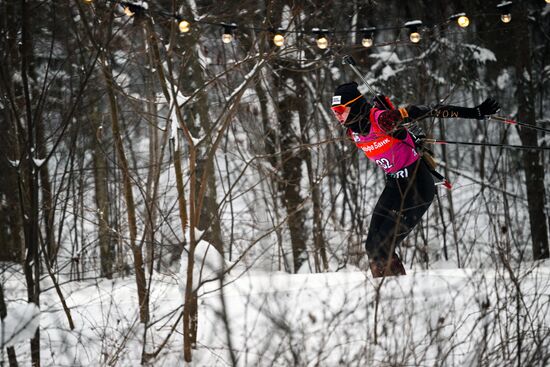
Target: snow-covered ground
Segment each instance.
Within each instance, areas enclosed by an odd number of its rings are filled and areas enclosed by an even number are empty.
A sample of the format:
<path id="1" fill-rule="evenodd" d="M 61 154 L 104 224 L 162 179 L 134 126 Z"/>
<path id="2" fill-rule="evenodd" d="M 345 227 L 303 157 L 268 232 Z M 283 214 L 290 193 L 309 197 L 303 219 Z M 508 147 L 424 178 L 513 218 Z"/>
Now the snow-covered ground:
<path id="1" fill-rule="evenodd" d="M 521 268 L 409 270 L 407 277 L 374 279 L 367 273 L 352 270 L 329 273 L 308 274 L 264 273 L 235 268 L 224 280 L 223 291 L 219 281 L 209 282 L 200 290 L 198 341 L 192 366 L 227 366 L 236 361 L 238 366 L 461 366 L 548 365 L 550 359 L 550 262 L 523 263 Z M 183 298 L 179 276 L 155 274 L 151 284 L 151 323 L 146 335 L 139 321 L 135 283 L 132 278 L 125 279 L 70 282 L 61 285 L 76 326 L 71 332 L 55 291 L 44 280 L 40 320 L 43 366 L 134 366 L 140 363 L 144 336 L 147 335 L 146 352 L 155 352 L 180 315 Z M 162 366 L 183 365 L 181 321 L 167 344 L 150 364 Z M 9 311 L 25 299 L 24 278 L 13 270 L 3 272 L 3 283 Z M 30 365 L 29 342 L 16 340 L 14 344 L 20 365 Z M 7 355 L 3 347 L 2 361 L 7 362 Z"/>

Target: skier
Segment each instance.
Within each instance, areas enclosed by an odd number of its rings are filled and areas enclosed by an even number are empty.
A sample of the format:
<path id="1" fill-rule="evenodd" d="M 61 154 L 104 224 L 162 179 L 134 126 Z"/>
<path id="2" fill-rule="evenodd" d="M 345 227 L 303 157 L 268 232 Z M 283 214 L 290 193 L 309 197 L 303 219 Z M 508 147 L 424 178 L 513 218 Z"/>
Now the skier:
<path id="1" fill-rule="evenodd" d="M 497 112 L 500 107 L 496 101 L 489 98 L 479 105 L 473 108 L 444 105 L 439 105 L 434 108 L 411 105 L 405 108 L 396 109 L 388 98 L 382 95 L 376 96 L 371 104 L 359 91 L 357 82 L 350 82 L 337 87 L 332 98 L 332 110 L 340 124 L 346 127 L 348 135 L 352 138 L 358 148 L 386 172 L 386 185 L 374 208 L 365 245 L 371 271 L 374 277 L 401 275 L 406 274 L 402 261 L 395 252 L 396 248 L 418 223 L 431 204 L 435 194 L 434 171 L 420 155 L 418 132 L 409 131 L 403 124 L 430 116 L 459 118 L 482 119 Z"/>

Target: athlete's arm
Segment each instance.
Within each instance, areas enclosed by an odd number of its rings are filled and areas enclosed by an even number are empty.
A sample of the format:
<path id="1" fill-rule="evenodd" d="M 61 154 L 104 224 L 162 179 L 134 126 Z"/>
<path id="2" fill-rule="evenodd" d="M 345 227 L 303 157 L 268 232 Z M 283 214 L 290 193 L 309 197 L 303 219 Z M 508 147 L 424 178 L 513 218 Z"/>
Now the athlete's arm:
<path id="1" fill-rule="evenodd" d="M 500 105 L 494 99 L 488 98 L 478 106 L 472 108 L 449 105 L 439 105 L 433 108 L 421 105 L 412 105 L 407 107 L 406 109 L 410 119 L 417 120 L 429 117 L 456 118 L 482 119 L 486 116 L 494 114 L 500 109 Z"/>

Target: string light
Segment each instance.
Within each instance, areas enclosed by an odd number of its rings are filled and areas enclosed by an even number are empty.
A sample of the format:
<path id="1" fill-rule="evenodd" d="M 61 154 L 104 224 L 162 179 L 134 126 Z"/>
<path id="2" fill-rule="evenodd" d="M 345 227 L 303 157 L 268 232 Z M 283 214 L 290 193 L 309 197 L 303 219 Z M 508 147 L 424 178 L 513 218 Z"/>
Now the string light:
<path id="1" fill-rule="evenodd" d="M 180 21 L 179 19 L 178 26 L 181 33 L 188 33 L 190 30 L 190 22 L 186 21 L 188 20 L 181 19 Z"/>
<path id="2" fill-rule="evenodd" d="M 336 33 L 362 33 L 361 43 L 363 47 L 368 48 L 374 46 L 374 35 L 375 31 L 398 30 L 405 28 L 409 29 L 409 37 L 411 42 L 416 44 L 420 42 L 422 37 L 420 31 L 424 24 L 421 20 L 414 20 L 405 23 L 404 25 L 379 28 L 374 27 L 362 28 L 357 31 L 333 31 Z M 118 2 L 118 9 L 123 11 L 126 16 L 130 17 L 142 15 L 153 16 L 150 12 L 147 2 L 142 0 L 127 0 Z M 308 32 L 304 30 L 285 31 L 281 29 L 264 29 L 253 26 L 243 26 L 243 28 L 252 30 L 258 32 L 270 32 L 273 36 L 273 44 L 278 47 L 282 47 L 286 42 L 285 32 L 292 32 L 300 35 L 304 35 Z M 234 23 L 228 24 L 211 22 L 204 20 L 196 20 L 194 23 L 223 27 L 223 32 L 222 39 L 223 43 L 231 43 L 234 39 L 234 32 L 238 26 Z M 191 31 L 191 23 L 178 15 L 168 13 L 161 10 L 155 10 L 155 14 L 167 18 L 171 18 L 175 20 L 181 33 L 186 33 Z M 315 28 L 311 30 L 316 36 L 315 40 L 318 48 L 324 50 L 328 48 L 330 43 L 328 35 L 330 33 L 328 29 L 323 29 Z M 512 17 L 510 10 L 512 5 L 512 1 L 501 0 L 497 7 L 501 15 L 501 21 L 507 23 L 511 21 Z M 448 18 L 456 22 L 460 27 L 465 28 L 469 26 L 470 20 L 466 13 L 457 13 Z M 87 4 L 91 4 L 95 0 L 80 0 Z M 545 2 L 550 4 L 550 0 L 545 0 Z"/>
<path id="3" fill-rule="evenodd" d="M 419 32 L 419 27 L 423 25 L 422 21 L 418 20 L 413 20 L 415 21 L 410 21 L 404 24 L 405 25 L 403 26 L 408 28 L 410 33 L 409 36 L 411 42 L 416 44 L 420 42 L 421 38 L 421 36 Z"/>
<path id="4" fill-rule="evenodd" d="M 224 25 L 224 29 L 222 37 L 222 42 L 226 44 L 228 44 L 232 42 L 234 38 L 233 33 L 236 28 L 236 24 L 234 24 L 226 25 L 228 24 Z"/>
<path id="5" fill-rule="evenodd" d="M 135 15 L 135 11 L 133 11 L 132 7 L 129 5 L 125 5 L 123 9 L 124 13 L 126 16 L 131 17 Z"/>
<path id="6" fill-rule="evenodd" d="M 318 48 L 323 50 L 328 48 L 328 41 L 327 37 L 323 34 L 322 34 L 317 37 L 316 42 Z"/>
<path id="7" fill-rule="evenodd" d="M 409 36 L 411 42 L 417 44 L 415 43 L 419 43 L 421 39 L 420 33 L 416 31 L 412 31 L 410 34 L 410 38 Z"/>
<path id="8" fill-rule="evenodd" d="M 278 47 L 282 47 L 284 45 L 285 39 L 283 31 L 279 29 L 279 30 L 276 31 L 274 35 L 273 40 L 274 45 Z"/>
<path id="9" fill-rule="evenodd" d="M 504 23 L 510 23 L 512 19 L 511 10 L 512 5 L 512 1 L 505 1 L 503 2 L 498 4 L 496 8 L 500 11 L 501 17 L 501 21 Z"/>
<path id="10" fill-rule="evenodd" d="M 452 15 L 449 19 L 451 20 L 455 20 L 457 23 L 461 28 L 465 28 L 469 26 L 470 22 L 470 20 L 467 16 L 466 13 L 460 13 Z"/>
<path id="11" fill-rule="evenodd" d="M 315 34 L 317 34 L 316 41 L 317 47 L 322 50 L 327 49 L 329 44 L 328 37 L 327 39 L 326 33 L 329 31 L 325 29 L 322 30 L 317 28 L 315 28 L 311 31 Z"/>
<path id="12" fill-rule="evenodd" d="M 363 34 L 362 42 L 361 42 L 363 47 L 368 48 L 373 46 L 374 42 L 374 31 L 377 29 L 374 27 L 370 27 L 368 28 L 363 28 L 360 30 Z"/>
<path id="13" fill-rule="evenodd" d="M 137 14 L 137 15 L 141 15 L 147 11 L 148 9 L 148 3 L 142 0 L 138 1 L 139 0 L 134 0 L 132 1 L 123 1 L 119 4 L 122 8 L 123 11 L 126 16 L 131 17 L 132 17 Z"/>

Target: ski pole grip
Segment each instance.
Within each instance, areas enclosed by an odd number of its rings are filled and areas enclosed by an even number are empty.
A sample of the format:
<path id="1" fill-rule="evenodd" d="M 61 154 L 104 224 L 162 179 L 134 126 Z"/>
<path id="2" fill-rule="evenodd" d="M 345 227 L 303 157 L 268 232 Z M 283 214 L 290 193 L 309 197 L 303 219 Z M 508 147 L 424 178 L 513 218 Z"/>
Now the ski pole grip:
<path id="1" fill-rule="evenodd" d="M 344 55 L 342 61 L 343 64 L 356 65 L 356 63 L 352 56 L 348 55 Z"/>

